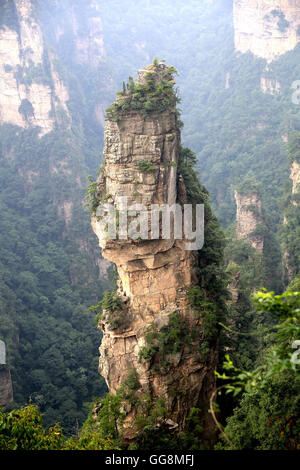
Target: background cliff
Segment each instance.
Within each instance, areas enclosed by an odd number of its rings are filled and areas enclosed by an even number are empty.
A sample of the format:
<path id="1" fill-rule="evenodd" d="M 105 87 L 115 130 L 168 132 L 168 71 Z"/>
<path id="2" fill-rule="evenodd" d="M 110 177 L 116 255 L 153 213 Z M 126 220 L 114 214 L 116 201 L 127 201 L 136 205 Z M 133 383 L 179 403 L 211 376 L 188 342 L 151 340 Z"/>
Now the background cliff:
<path id="1" fill-rule="evenodd" d="M 264 58 L 269 62 L 277 58 L 281 55 L 294 49 L 300 39 L 300 4 L 298 0 L 280 0 L 276 1 L 260 0 L 235 0 L 233 3 L 233 14 L 235 34 L 235 50 L 244 53 L 250 51 L 256 56 Z"/>
<path id="2" fill-rule="evenodd" d="M 96 395 L 104 393 L 106 389 L 103 379 L 97 374 L 97 350 L 100 336 L 95 329 L 93 316 L 87 309 L 102 291 L 102 286 L 108 283 L 107 264 L 102 259 L 90 230 L 88 216 L 83 203 L 89 173 L 94 172 L 98 161 L 102 143 L 103 109 L 109 96 L 111 83 L 105 56 L 99 12 L 92 2 L 86 3 L 82 11 L 82 2 L 36 2 L 29 0 L 5 1 L 0 5 L 0 105 L 1 225 L 0 334 L 7 346 L 7 356 L 13 382 L 15 405 L 26 404 L 30 399 L 41 407 L 47 425 L 60 420 L 69 432 L 73 432 L 86 415 L 88 402 Z M 86 27 L 91 31 L 88 39 L 84 32 Z M 73 14 L 64 15 L 65 7 Z M 102 90 L 97 99 L 92 96 Z"/>
<path id="3" fill-rule="evenodd" d="M 4 408 L 13 403 L 13 395 L 12 382 L 11 377 L 10 370 L 2 365 L 0 365 L 0 405 L 3 409 Z"/>
<path id="4" fill-rule="evenodd" d="M 17 0 L 13 2 L 4 2 L 2 9 L 2 19 L 0 41 L 0 58 L 1 62 L 0 81 L 0 114 L 2 124 L 7 123 L 22 127 L 39 126 L 41 135 L 53 131 L 55 121 L 59 123 L 61 114 L 65 113 L 65 118 L 69 121 L 70 117 L 66 103 L 69 98 L 68 91 L 64 82 L 59 76 L 54 63 L 54 58 L 45 47 L 44 39 L 40 24 L 37 20 L 35 7 L 29 0 Z"/>

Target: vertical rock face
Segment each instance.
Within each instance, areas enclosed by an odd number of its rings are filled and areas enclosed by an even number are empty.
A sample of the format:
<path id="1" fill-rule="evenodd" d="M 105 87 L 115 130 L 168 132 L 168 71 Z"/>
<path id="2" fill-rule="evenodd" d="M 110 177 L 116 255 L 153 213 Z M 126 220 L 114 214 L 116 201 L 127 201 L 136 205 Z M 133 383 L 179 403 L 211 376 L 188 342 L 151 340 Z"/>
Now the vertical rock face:
<path id="1" fill-rule="evenodd" d="M 155 360 L 139 360 L 139 353 L 145 345 L 145 332 L 150 325 L 157 331 L 168 324 L 172 314 L 178 315 L 189 332 L 201 331 L 201 321 L 191 308 L 187 293 L 190 286 L 197 284 L 195 252 L 186 250 L 185 240 L 177 240 L 171 235 L 170 239 L 138 240 L 105 240 L 96 215 L 92 219 L 92 227 L 98 237 L 104 258 L 116 264 L 119 276 L 119 294 L 123 302 L 122 324 L 117 327 L 112 326 L 103 314 L 99 324 L 103 332 L 103 337 L 100 352 L 99 370 L 106 380 L 111 392 L 115 393 L 127 377 L 131 367 L 136 370 L 142 392 L 149 394 L 154 402 L 158 398 L 163 398 L 170 418 L 177 429 L 183 429 L 186 418 L 192 406 L 201 406 L 205 430 L 208 436 L 213 433 L 213 424 L 207 410 L 209 397 L 215 383 L 214 370 L 217 360 L 216 343 L 205 358 L 199 352 L 199 339 L 182 345 L 175 354 L 169 354 L 166 365 L 159 371 L 155 371 Z M 182 180 L 177 186 L 177 168 L 180 146 L 180 136 L 174 106 L 159 113 L 154 111 L 146 116 L 137 111 L 126 112 L 118 122 L 108 120 L 105 131 L 104 161 L 98 182 L 99 191 L 103 198 L 117 204 L 118 196 L 127 196 L 127 204 L 142 203 L 149 209 L 151 204 L 185 204 L 185 189 Z M 167 68 L 161 63 L 158 67 L 150 66 L 140 71 L 137 83 L 143 85 L 148 72 L 154 73 L 157 81 Z M 135 410 L 131 408 L 126 411 L 129 424 L 134 420 Z M 142 169 L 146 160 L 148 171 Z"/>
<path id="2" fill-rule="evenodd" d="M 13 395 L 12 382 L 10 372 L 5 366 L 0 366 L 0 407 L 5 406 L 13 402 Z"/>
<path id="3" fill-rule="evenodd" d="M 81 20 L 73 5 L 72 12 L 72 22 L 74 35 L 76 39 L 75 44 L 76 48 L 76 52 L 75 56 L 76 60 L 79 64 L 88 64 L 96 67 L 101 61 L 105 55 L 102 23 L 100 15 L 100 10 L 99 6 L 95 0 L 90 0 L 89 8 L 93 10 L 94 14 L 90 16 L 87 22 L 87 29 L 83 29 L 80 25 Z"/>
<path id="4" fill-rule="evenodd" d="M 263 58 L 270 62 L 286 52 L 294 49 L 300 38 L 300 4 L 299 0 L 234 0 L 234 6 L 233 10 L 234 16 L 235 44 L 235 49 L 240 52 L 244 53 L 248 51 L 259 57 Z"/>
<path id="5" fill-rule="evenodd" d="M 291 166 L 291 168 L 290 179 L 291 179 L 293 184 L 292 187 L 292 194 L 296 194 L 300 192 L 300 164 L 295 161 L 294 161 Z"/>
<path id="6" fill-rule="evenodd" d="M 0 30 L 0 123 L 10 123 L 21 127 L 40 126 L 42 136 L 54 129 L 54 124 L 58 119 L 56 113 L 61 107 L 68 115 L 67 102 L 69 98 L 67 89 L 55 69 L 54 63 L 47 54 L 40 25 L 36 19 L 36 12 L 31 0 L 14 0 L 10 5 L 15 24 L 14 28 L 2 24 Z"/>
<path id="7" fill-rule="evenodd" d="M 250 191 L 244 194 L 235 191 L 235 197 L 237 210 L 236 215 L 236 235 L 237 239 L 246 239 L 254 248 L 260 252 L 263 252 L 264 241 L 263 236 L 254 233 L 263 222 L 262 209 L 262 204 L 258 194 Z"/>
<path id="8" fill-rule="evenodd" d="M 88 110 L 100 125 L 103 129 L 105 124 L 105 109 L 112 98 L 105 98 L 112 93 L 112 79 L 110 75 L 106 61 L 101 13 L 98 0 L 87 0 L 84 2 L 79 2 L 75 0 L 65 0 L 62 2 L 56 2 L 54 6 L 48 8 L 45 6 L 43 12 L 43 25 L 45 26 L 46 36 L 54 45 L 56 49 L 61 52 L 64 62 L 72 63 L 72 67 L 76 70 L 76 76 L 80 81 L 83 88 L 90 89 L 96 87 L 97 91 L 94 95 L 90 105 L 92 109 Z M 49 21 L 49 15 L 52 16 Z"/>
<path id="9" fill-rule="evenodd" d="M 283 244 L 282 248 L 283 252 L 283 267 L 286 279 L 286 285 L 299 273 L 299 246 L 298 241 L 294 242 L 290 234 L 295 234 L 295 239 L 298 227 L 299 207 L 300 181 L 300 165 L 297 161 L 293 161 L 290 170 L 290 178 L 292 181 L 292 188 L 289 197 L 289 204 L 286 208 L 283 219 Z"/>

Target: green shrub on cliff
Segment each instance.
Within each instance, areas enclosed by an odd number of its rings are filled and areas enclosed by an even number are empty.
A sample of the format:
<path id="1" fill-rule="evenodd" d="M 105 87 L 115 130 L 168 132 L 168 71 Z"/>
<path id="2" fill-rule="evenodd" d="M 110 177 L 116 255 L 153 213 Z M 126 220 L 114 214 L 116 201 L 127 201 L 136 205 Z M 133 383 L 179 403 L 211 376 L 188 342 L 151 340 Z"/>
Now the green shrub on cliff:
<path id="1" fill-rule="evenodd" d="M 159 65 L 153 64 L 149 70 L 145 77 L 145 83 L 141 84 L 133 81 L 132 77 L 129 77 L 129 82 L 123 91 L 118 92 L 118 98 L 106 111 L 106 119 L 119 122 L 126 113 L 132 111 L 140 112 L 145 117 L 154 112 L 162 113 L 166 110 L 175 110 L 176 103 L 180 101 L 174 88 L 173 74 L 177 73 L 175 68 L 171 66 L 160 72 L 161 76 L 158 82 L 155 76 L 159 69 Z"/>
<path id="2" fill-rule="evenodd" d="M 168 324 L 163 326 L 159 329 L 156 328 L 154 324 L 150 325 L 145 332 L 145 338 L 146 344 L 139 352 L 139 360 L 151 361 L 152 367 L 159 372 L 162 372 L 169 367 L 167 356 L 170 355 L 175 354 L 183 350 L 184 347 L 191 345 L 191 333 L 188 328 L 186 321 L 177 313 L 172 313 L 169 318 Z"/>
<path id="3" fill-rule="evenodd" d="M 37 406 L 30 404 L 20 409 L 5 413 L 0 410 L 0 451 L 9 450 L 29 451 L 36 450 L 120 450 L 120 445 L 116 439 L 116 423 L 122 415 L 120 411 L 120 399 L 109 395 L 103 401 L 101 410 L 99 412 L 99 418 L 101 425 L 93 417 L 92 411 L 89 416 L 78 435 L 68 438 L 64 435 L 63 430 L 58 424 L 49 428 L 45 427 L 42 416 Z"/>
<path id="4" fill-rule="evenodd" d="M 123 311 L 124 307 L 123 303 L 116 290 L 112 291 L 113 292 L 108 291 L 104 291 L 102 300 L 96 305 L 89 307 L 89 310 L 96 312 L 95 322 L 97 326 L 100 319 L 103 318 L 103 313 L 106 312 L 106 317 L 109 323 L 112 328 L 117 328 L 123 324 L 125 320 Z"/>
<path id="5" fill-rule="evenodd" d="M 155 167 L 150 160 L 140 160 L 137 164 L 139 171 L 148 173 L 151 172 L 155 171 Z"/>
<path id="6" fill-rule="evenodd" d="M 86 205 L 89 209 L 89 211 L 93 214 L 96 210 L 98 206 L 99 202 L 98 194 L 97 181 L 94 181 L 93 177 L 90 174 L 88 177 L 90 183 L 88 185 L 85 197 L 85 201 Z"/>

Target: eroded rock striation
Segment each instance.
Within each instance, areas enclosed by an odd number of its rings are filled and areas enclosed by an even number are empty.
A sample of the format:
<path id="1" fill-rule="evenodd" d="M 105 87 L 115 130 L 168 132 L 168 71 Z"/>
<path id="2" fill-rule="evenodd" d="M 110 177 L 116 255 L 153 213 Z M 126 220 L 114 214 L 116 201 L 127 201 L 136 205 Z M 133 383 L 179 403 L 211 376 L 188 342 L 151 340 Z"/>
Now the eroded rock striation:
<path id="1" fill-rule="evenodd" d="M 300 38 L 300 4 L 299 0 L 234 0 L 233 15 L 234 19 L 235 41 L 235 50 L 244 53 L 250 51 L 255 55 L 265 59 L 269 62 L 273 61 L 281 55 L 295 48 Z"/>
<path id="2" fill-rule="evenodd" d="M 300 165 L 298 162 L 294 161 L 291 166 L 291 169 L 290 178 L 292 181 L 292 194 L 296 194 L 300 192 Z"/>
<path id="3" fill-rule="evenodd" d="M 250 191 L 244 192 L 235 191 L 235 198 L 237 211 L 236 212 L 236 235 L 237 239 L 245 239 L 250 243 L 252 247 L 261 252 L 263 251 L 264 243 L 264 239 L 263 235 L 259 233 L 259 227 L 264 223 L 262 211 L 262 204 L 260 196 L 256 191 Z"/>
<path id="4" fill-rule="evenodd" d="M 283 268 L 285 276 L 286 286 L 299 272 L 299 243 L 291 238 L 291 233 L 296 234 L 297 232 L 300 207 L 299 201 L 300 189 L 300 163 L 295 159 L 291 159 L 290 164 L 290 178 L 292 182 L 291 190 L 287 196 L 287 201 L 283 218 L 282 235 Z"/>
<path id="5" fill-rule="evenodd" d="M 0 25 L 0 124 L 9 123 L 25 128 L 36 126 L 41 128 L 40 136 L 52 131 L 56 122 L 60 121 L 61 110 L 70 118 L 67 105 L 69 98 L 68 90 L 55 67 L 55 57 L 47 52 L 40 24 L 36 18 L 35 7 L 30 0 L 14 0 L 4 7 L 9 10 L 14 23 Z"/>
<path id="6" fill-rule="evenodd" d="M 0 365 L 0 407 L 10 405 L 13 401 L 13 392 L 11 376 L 9 369 L 6 366 Z"/>
<path id="7" fill-rule="evenodd" d="M 113 323 L 108 312 L 103 311 L 99 323 L 103 336 L 100 352 L 99 371 L 106 381 L 111 393 L 115 393 L 127 378 L 130 370 L 134 370 L 138 384 L 138 395 L 150 397 L 154 405 L 158 398 L 163 399 L 171 428 L 182 430 L 192 407 L 201 407 L 203 425 L 206 437 L 211 438 L 214 432 L 214 425 L 208 412 L 210 395 L 215 386 L 214 371 L 218 358 L 216 337 L 207 342 L 204 326 L 204 313 L 192 307 L 189 292 L 194 285 L 205 299 L 206 293 L 199 285 L 198 271 L 199 259 L 198 252 L 186 250 L 185 239 L 177 239 L 171 234 L 170 239 L 105 239 L 100 224 L 100 219 L 95 213 L 92 218 L 92 227 L 98 237 L 103 256 L 115 264 L 118 271 L 118 295 L 123 305 Z M 118 198 L 126 195 L 128 207 L 133 203 L 146 205 L 148 212 L 151 204 L 187 204 L 187 190 L 182 176 L 178 172 L 181 144 L 175 102 L 171 100 L 168 106 L 159 111 L 130 108 L 108 120 L 105 130 L 104 158 L 97 184 L 99 200 L 113 202 L 118 209 Z M 164 81 L 173 84 L 174 80 L 169 68 L 161 63 L 156 66 L 152 65 L 140 71 L 134 88 L 140 93 L 145 86 L 145 97 L 149 79 L 157 87 Z M 137 406 L 126 404 L 127 436 L 135 436 L 134 419 L 139 410 Z M 122 98 L 118 97 L 115 104 L 129 102 L 133 95 L 123 90 Z M 201 348 L 205 343 L 208 349 L 204 352 Z"/>

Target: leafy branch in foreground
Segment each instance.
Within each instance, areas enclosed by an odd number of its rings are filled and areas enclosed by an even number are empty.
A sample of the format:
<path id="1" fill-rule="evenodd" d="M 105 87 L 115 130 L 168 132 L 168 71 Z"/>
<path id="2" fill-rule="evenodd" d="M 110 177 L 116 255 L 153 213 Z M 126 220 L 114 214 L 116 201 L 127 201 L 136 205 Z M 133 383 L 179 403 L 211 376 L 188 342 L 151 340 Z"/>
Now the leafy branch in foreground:
<path id="1" fill-rule="evenodd" d="M 0 410 L 0 450 L 55 450 L 62 449 L 65 441 L 61 427 L 57 424 L 53 427 L 46 429 L 43 424 L 43 420 L 37 406 L 30 404 L 29 405 L 19 410 L 14 410 L 8 413 L 5 413 Z"/>
<path id="2" fill-rule="evenodd" d="M 95 321 L 96 325 L 102 317 L 104 312 L 106 312 L 110 318 L 112 326 L 117 326 L 117 319 L 112 317 L 115 312 L 119 312 L 123 310 L 124 305 L 116 290 L 112 291 L 113 292 L 105 291 L 103 292 L 103 296 L 102 300 L 97 303 L 99 304 L 89 307 L 89 310 L 96 313 Z"/>
<path id="3" fill-rule="evenodd" d="M 294 394 L 300 379 L 300 361 L 297 357 L 300 353 L 300 292 L 287 291 L 281 295 L 276 295 L 272 292 L 262 291 L 253 296 L 256 310 L 261 313 L 270 313 L 276 317 L 279 322 L 275 326 L 276 332 L 270 334 L 273 343 L 267 350 L 262 363 L 252 371 L 244 370 L 235 366 L 229 355 L 226 355 L 222 373 L 216 372 L 218 379 L 226 383 L 216 388 L 210 398 L 210 409 L 213 418 L 223 438 L 228 444 L 218 443 L 216 448 L 243 449 L 266 449 L 273 448 L 294 449 L 298 448 L 300 430 L 298 409 L 300 401 L 299 393 Z M 242 392 L 244 393 L 239 407 L 234 410 L 233 416 L 229 418 L 227 425 L 224 430 L 216 417 L 214 409 L 214 398 L 224 389 L 235 396 Z M 283 391 L 288 386 L 294 393 L 290 396 L 282 396 Z M 294 347 L 298 347 L 298 351 L 294 351 Z"/>
<path id="4" fill-rule="evenodd" d="M 233 393 L 235 395 L 242 391 L 248 391 L 253 387 L 263 387 L 271 377 L 285 370 L 292 370 L 299 374 L 300 370 L 297 354 L 293 349 L 300 339 L 300 292 L 294 292 L 288 291 L 280 295 L 274 295 L 274 292 L 265 292 L 261 291 L 254 295 L 254 300 L 258 312 L 268 312 L 277 317 L 278 323 L 275 327 L 277 331 L 272 335 L 274 343 L 266 353 L 263 364 L 259 366 L 252 371 L 247 371 L 237 368 L 230 359 L 229 355 L 225 356 L 226 360 L 223 364 L 223 369 L 231 375 L 216 372 L 217 377 L 222 380 L 231 381 L 231 383 L 226 384 L 227 393 Z"/>

